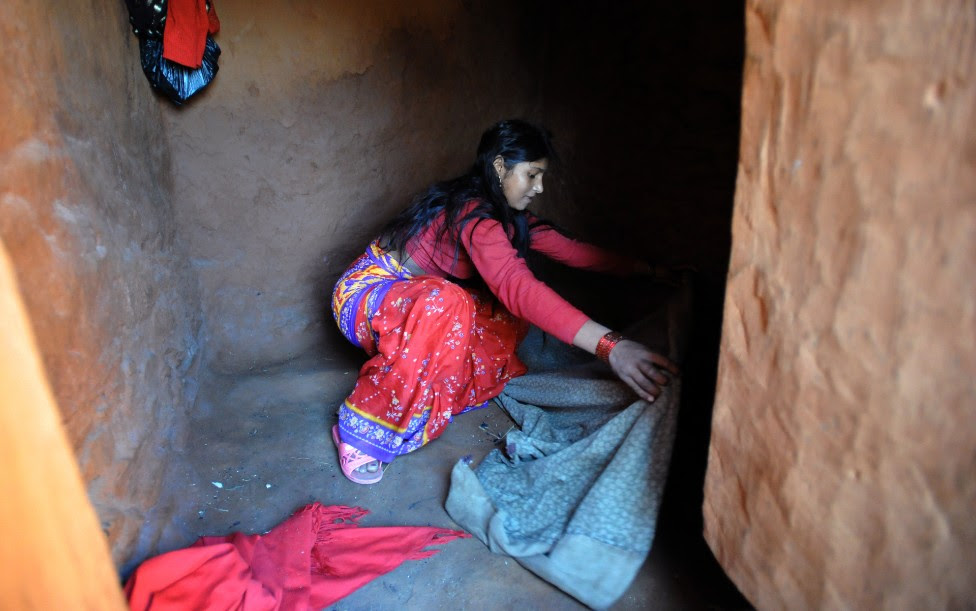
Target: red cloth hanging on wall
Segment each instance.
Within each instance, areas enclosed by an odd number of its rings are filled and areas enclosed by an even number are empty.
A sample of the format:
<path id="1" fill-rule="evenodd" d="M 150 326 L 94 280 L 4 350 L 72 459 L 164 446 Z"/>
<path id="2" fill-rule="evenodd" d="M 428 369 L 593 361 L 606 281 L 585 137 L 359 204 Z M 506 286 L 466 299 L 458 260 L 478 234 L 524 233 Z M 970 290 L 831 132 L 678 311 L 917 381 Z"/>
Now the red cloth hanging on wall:
<path id="1" fill-rule="evenodd" d="M 151 558 L 139 566 L 127 582 L 125 591 L 131 609 L 141 611 L 236 609 L 248 611 L 321 609 L 344 597 L 373 579 L 394 569 L 405 561 L 427 558 L 437 553 L 438 549 L 426 550 L 427 546 L 444 543 L 469 534 L 459 531 L 430 527 L 384 527 L 358 528 L 357 520 L 368 512 L 360 508 L 315 504 L 306 506 L 266 535 L 245 535 L 240 533 L 219 537 L 201 537 L 193 546 Z"/>
<path id="2" fill-rule="evenodd" d="M 208 34 L 216 34 L 221 27 L 212 0 L 208 11 L 207 0 L 167 0 L 167 17 L 163 32 L 163 58 L 194 69 L 201 67 Z"/>

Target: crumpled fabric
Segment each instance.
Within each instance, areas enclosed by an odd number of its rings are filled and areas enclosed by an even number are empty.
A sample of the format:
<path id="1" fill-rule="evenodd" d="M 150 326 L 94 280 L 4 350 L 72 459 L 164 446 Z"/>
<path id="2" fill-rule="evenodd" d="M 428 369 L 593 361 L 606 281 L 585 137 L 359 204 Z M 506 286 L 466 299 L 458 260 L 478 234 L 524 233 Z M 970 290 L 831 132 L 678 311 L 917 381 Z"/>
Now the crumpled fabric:
<path id="1" fill-rule="evenodd" d="M 430 557 L 440 550 L 425 548 L 469 536 L 464 532 L 432 527 L 381 527 L 359 528 L 357 522 L 367 511 L 361 508 L 315 504 L 304 507 L 265 535 L 235 533 L 228 536 L 202 537 L 191 547 L 166 553 L 143 562 L 126 582 L 125 591 L 131 610 L 176 611 L 231 609 L 245 611 L 321 609 L 339 600 L 373 579 L 394 569 L 405 561 Z"/>
<path id="2" fill-rule="evenodd" d="M 639 399 L 605 367 L 586 355 L 582 362 L 568 347 L 551 339 L 541 344 L 530 334 L 519 353 L 529 366 L 529 373 L 510 382 L 496 400 L 520 427 L 505 436 L 505 451 L 493 450 L 475 470 L 462 460 L 454 466 L 446 510 L 458 524 L 486 544 L 494 552 L 512 556 L 522 565 L 594 609 L 608 608 L 625 592 L 643 564 L 651 548 L 674 441 L 681 384 L 680 377 L 672 380 L 653 404 Z M 690 296 L 684 293 L 657 316 L 649 316 L 626 334 L 680 362 Z"/>
<path id="3" fill-rule="evenodd" d="M 220 28 L 220 23 L 211 0 L 167 0 L 167 13 L 166 22 L 163 32 L 163 58 L 196 70 L 202 66 L 208 35 L 216 34 Z"/>
<path id="4" fill-rule="evenodd" d="M 205 0 L 125 0 L 133 33 L 139 38 L 140 60 L 145 75 L 153 88 L 179 107 L 210 84 L 219 69 L 218 61 L 221 51 L 212 35 L 219 31 L 220 24 L 212 2 Z"/>
<path id="5" fill-rule="evenodd" d="M 163 44 L 160 39 L 140 38 L 140 52 L 143 71 L 153 88 L 160 92 L 178 106 L 184 104 L 187 100 L 210 84 L 219 69 L 218 61 L 221 51 L 214 38 L 207 36 L 204 53 L 201 67 L 194 69 L 189 68 L 163 58 Z"/>

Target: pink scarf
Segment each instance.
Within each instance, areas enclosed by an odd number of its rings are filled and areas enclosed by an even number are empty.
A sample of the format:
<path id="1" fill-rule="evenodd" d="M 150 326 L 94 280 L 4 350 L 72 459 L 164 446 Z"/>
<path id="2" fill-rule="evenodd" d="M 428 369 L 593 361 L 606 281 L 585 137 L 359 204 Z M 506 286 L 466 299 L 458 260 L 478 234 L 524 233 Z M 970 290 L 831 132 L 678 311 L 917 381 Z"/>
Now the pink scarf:
<path id="1" fill-rule="evenodd" d="M 244 611 L 321 609 L 344 597 L 373 579 L 394 569 L 405 561 L 427 558 L 439 552 L 423 548 L 469 536 L 464 532 L 432 527 L 387 527 L 359 528 L 357 522 L 367 511 L 363 509 L 314 503 L 300 510 L 266 535 L 244 535 L 240 533 L 219 537 L 201 537 L 194 545 L 149 559 L 139 566 L 127 582 L 125 590 L 131 610 L 240 609 Z"/>

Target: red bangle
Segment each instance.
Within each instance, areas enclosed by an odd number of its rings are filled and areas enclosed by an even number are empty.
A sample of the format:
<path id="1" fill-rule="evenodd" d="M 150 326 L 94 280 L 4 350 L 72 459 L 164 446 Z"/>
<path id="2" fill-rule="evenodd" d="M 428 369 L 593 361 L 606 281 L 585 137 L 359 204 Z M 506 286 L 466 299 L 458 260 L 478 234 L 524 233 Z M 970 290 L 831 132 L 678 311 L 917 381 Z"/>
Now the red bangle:
<path id="1" fill-rule="evenodd" d="M 597 345 L 595 353 L 596 357 L 609 365 L 609 357 L 610 353 L 619 341 L 625 339 L 621 333 L 611 331 L 602 336 Z"/>

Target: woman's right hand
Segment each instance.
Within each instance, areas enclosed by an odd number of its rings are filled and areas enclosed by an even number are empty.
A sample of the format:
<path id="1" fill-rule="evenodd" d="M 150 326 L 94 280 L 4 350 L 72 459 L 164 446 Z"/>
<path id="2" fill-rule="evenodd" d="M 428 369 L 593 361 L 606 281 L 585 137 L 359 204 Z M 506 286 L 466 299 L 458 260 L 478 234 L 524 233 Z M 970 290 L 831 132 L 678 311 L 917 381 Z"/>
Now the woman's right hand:
<path id="1" fill-rule="evenodd" d="M 641 344 L 632 340 L 623 339 L 617 343 L 609 353 L 609 364 L 614 373 L 643 399 L 652 403 L 662 391 L 662 387 L 670 383 L 670 376 L 678 376 L 680 371 L 677 365 L 667 358 L 650 350 Z"/>

